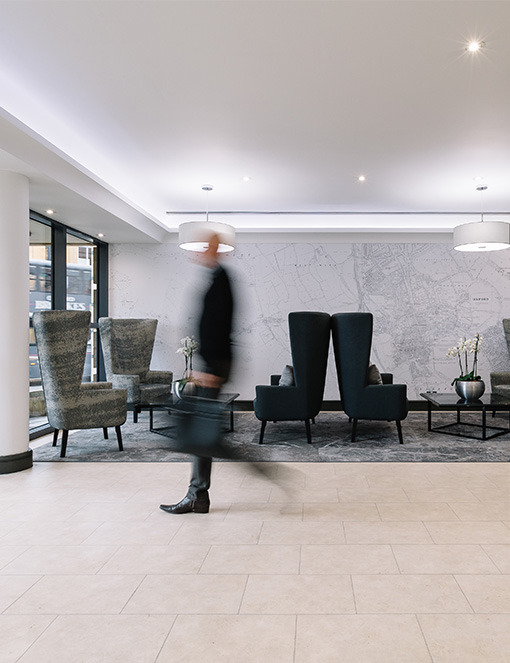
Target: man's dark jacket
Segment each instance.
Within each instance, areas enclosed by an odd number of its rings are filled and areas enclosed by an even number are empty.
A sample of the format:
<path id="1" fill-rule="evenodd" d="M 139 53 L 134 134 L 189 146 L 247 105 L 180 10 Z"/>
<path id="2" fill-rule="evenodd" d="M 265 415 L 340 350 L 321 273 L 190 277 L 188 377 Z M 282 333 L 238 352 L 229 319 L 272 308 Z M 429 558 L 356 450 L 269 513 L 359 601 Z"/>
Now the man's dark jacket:
<path id="1" fill-rule="evenodd" d="M 206 364 L 213 365 L 218 361 L 230 361 L 232 357 L 231 342 L 231 337 L 233 313 L 233 296 L 229 276 L 223 267 L 219 265 L 214 269 L 211 283 L 204 296 L 202 312 L 199 324 L 199 352 Z"/>

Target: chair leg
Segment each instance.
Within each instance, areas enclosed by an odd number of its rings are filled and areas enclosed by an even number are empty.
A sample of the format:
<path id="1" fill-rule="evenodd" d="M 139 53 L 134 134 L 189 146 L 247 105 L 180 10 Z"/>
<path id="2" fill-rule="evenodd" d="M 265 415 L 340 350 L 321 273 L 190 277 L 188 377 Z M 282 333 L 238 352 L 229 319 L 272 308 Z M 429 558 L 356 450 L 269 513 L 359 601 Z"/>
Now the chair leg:
<path id="1" fill-rule="evenodd" d="M 123 445 L 122 441 L 121 428 L 120 426 L 116 426 L 115 429 L 117 436 L 118 444 L 120 452 L 121 451 L 123 451 Z"/>
<path id="2" fill-rule="evenodd" d="M 259 444 L 262 444 L 263 442 L 264 434 L 267 421 L 262 421 L 261 423 L 261 427 L 259 439 Z"/>
<path id="3" fill-rule="evenodd" d="M 133 423 L 138 423 L 138 415 L 139 411 L 137 406 L 135 405 L 133 409 Z"/>
<path id="4" fill-rule="evenodd" d="M 351 442 L 355 442 L 357 425 L 358 421 L 356 418 L 352 418 L 351 440 Z"/>
<path id="5" fill-rule="evenodd" d="M 108 438 L 108 430 L 105 426 L 103 429 L 104 439 L 107 440 Z"/>
<path id="6" fill-rule="evenodd" d="M 57 446 L 57 443 L 59 431 L 58 429 L 55 429 L 53 435 L 53 441 L 52 446 L 55 447 Z"/>
<path id="7" fill-rule="evenodd" d="M 402 432 L 401 421 L 397 419 L 396 423 L 399 439 L 400 444 L 403 444 L 403 437 Z"/>
<path id="8" fill-rule="evenodd" d="M 66 454 L 67 443 L 68 437 L 68 430 L 63 430 L 62 433 L 62 440 L 60 458 L 64 458 Z"/>
<path id="9" fill-rule="evenodd" d="M 306 418 L 305 423 L 307 439 L 308 444 L 312 444 L 311 433 L 310 420 Z"/>

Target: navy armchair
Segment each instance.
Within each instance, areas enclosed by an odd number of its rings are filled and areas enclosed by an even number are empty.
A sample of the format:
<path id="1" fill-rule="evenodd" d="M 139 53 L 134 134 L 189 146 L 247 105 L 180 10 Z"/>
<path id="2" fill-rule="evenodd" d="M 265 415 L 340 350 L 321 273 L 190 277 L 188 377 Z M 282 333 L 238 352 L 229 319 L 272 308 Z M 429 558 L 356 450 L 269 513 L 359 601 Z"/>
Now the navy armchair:
<path id="1" fill-rule="evenodd" d="M 276 376 L 271 376 L 271 385 L 256 385 L 256 397 L 254 401 L 254 413 L 261 423 L 259 443 L 262 444 L 267 421 L 304 421 L 308 443 L 311 443 L 311 435 L 310 420 L 314 419 L 319 412 L 322 404 L 325 383 L 330 333 L 330 315 L 322 312 L 291 312 L 288 317 L 289 331 L 294 379 L 294 384 L 289 386 L 278 386 Z"/>
<path id="2" fill-rule="evenodd" d="M 382 374 L 383 384 L 369 384 L 368 377 L 373 327 L 373 317 L 371 313 L 359 313 L 340 313 L 332 315 L 332 333 L 336 367 L 341 398 L 344 410 L 352 423 L 351 442 L 355 441 L 358 419 L 395 421 L 400 443 L 403 444 L 401 421 L 405 419 L 408 413 L 407 386 L 403 384 L 392 384 L 392 374 Z"/>

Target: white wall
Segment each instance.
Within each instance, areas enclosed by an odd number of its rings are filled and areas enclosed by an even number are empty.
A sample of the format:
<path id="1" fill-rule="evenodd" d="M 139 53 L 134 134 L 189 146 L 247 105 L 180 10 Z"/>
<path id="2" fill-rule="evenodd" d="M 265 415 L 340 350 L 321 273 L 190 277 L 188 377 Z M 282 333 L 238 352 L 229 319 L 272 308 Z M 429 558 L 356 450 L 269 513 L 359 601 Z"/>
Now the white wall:
<path id="1" fill-rule="evenodd" d="M 423 390 L 450 391 L 450 381 L 459 374 L 455 360 L 445 358 L 446 350 L 464 335 L 471 337 L 478 331 L 485 337 L 478 370 L 488 383 L 490 370 L 510 369 L 510 359 L 503 334 L 502 317 L 510 317 L 510 251 L 472 254 L 455 252 L 448 243 L 381 243 L 331 242 L 268 243 L 267 235 L 260 243 L 244 242 L 240 234 L 238 248 L 224 259 L 234 278 L 238 305 L 237 328 L 234 338 L 237 350 L 237 360 L 231 385 L 246 401 L 253 398 L 255 384 L 268 384 L 270 373 L 278 373 L 290 359 L 287 329 L 287 313 L 297 310 L 316 310 L 331 313 L 347 311 L 371 311 L 374 316 L 373 360 L 382 371 L 394 372 L 395 381 L 408 383 L 408 397 L 415 401 Z M 110 315 L 117 317 L 156 317 L 160 322 L 152 368 L 171 368 L 177 376 L 184 368 L 182 356 L 175 354 L 181 337 L 193 333 L 193 307 L 197 297 L 197 267 L 190 262 L 189 255 L 172 243 L 155 245 L 139 244 L 112 244 L 110 255 Z M 325 397 L 331 401 L 339 398 L 333 359 L 331 355 Z"/>

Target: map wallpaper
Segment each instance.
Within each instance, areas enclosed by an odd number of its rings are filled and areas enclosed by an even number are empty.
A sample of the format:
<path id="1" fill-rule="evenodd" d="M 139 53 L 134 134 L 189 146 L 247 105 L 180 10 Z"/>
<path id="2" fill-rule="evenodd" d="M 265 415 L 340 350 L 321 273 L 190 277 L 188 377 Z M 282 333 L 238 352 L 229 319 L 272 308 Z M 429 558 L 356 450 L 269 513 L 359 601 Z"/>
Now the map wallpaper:
<path id="1" fill-rule="evenodd" d="M 253 400 L 256 384 L 269 384 L 269 376 L 282 370 L 291 360 L 288 337 L 287 314 L 292 311 L 305 310 L 329 312 L 370 311 L 374 316 L 372 360 L 381 371 L 394 373 L 394 382 L 407 383 L 409 400 L 420 400 L 419 393 L 427 390 L 452 391 L 450 383 L 459 373 L 457 360 L 446 358 L 446 351 L 464 336 L 471 338 L 479 331 L 483 338 L 478 370 L 488 385 L 490 370 L 510 370 L 510 357 L 503 333 L 502 318 L 510 316 L 510 251 L 483 253 L 460 253 L 445 243 L 243 243 L 241 238 L 236 250 L 224 258 L 223 263 L 232 276 L 236 295 L 235 364 L 228 390 L 240 392 L 240 400 Z M 110 246 L 110 315 L 114 317 L 155 317 L 159 322 L 152 368 L 173 370 L 175 377 L 181 377 L 185 360 L 177 352 L 181 338 L 194 333 L 197 303 L 203 286 L 204 270 L 173 243 L 159 244 L 119 244 Z M 339 393 L 333 356 L 331 348 L 325 395 L 325 400 L 339 400 Z"/>

